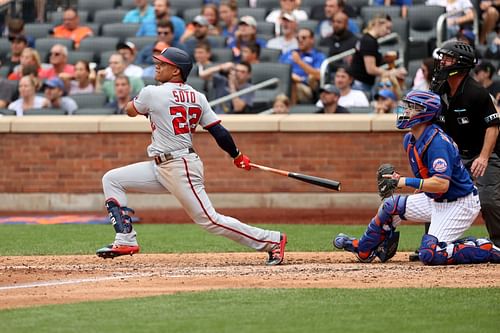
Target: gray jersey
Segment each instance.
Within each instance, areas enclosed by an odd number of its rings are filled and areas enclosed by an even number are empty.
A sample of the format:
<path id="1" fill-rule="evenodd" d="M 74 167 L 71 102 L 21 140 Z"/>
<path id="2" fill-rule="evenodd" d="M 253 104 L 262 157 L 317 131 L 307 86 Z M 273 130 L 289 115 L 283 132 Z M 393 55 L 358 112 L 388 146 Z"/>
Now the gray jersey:
<path id="1" fill-rule="evenodd" d="M 157 155 L 161 153 L 166 153 L 186 148 L 192 147 L 192 136 L 198 124 L 204 128 L 221 121 L 220 120 L 210 106 L 205 96 L 186 84 L 168 82 L 158 86 L 148 86 L 142 89 L 138 96 L 133 101 L 133 105 L 137 112 L 144 115 L 149 115 L 152 132 L 152 141 L 147 150 L 150 157 Z"/>

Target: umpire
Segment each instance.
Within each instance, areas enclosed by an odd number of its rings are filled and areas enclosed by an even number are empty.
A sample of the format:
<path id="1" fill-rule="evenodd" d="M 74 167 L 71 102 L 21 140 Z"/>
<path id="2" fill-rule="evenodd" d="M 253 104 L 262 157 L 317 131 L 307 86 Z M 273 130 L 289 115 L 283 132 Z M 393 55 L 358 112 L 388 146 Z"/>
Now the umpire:
<path id="1" fill-rule="evenodd" d="M 490 238 L 496 246 L 500 246 L 500 141 L 498 137 L 500 124 L 500 115 L 497 111 L 493 97 L 468 74 L 475 65 L 476 61 L 474 48 L 466 43 L 455 41 L 447 41 L 438 51 L 431 89 L 442 97 L 442 113 L 439 120 L 445 132 L 451 136 L 458 146 L 461 158 L 478 187 L 483 216 Z"/>

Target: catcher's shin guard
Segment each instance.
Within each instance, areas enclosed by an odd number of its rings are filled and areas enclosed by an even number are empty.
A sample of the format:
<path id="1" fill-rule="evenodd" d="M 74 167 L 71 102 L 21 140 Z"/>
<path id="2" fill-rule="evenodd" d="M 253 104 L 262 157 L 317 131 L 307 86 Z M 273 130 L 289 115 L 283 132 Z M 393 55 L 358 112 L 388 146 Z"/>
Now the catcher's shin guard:
<path id="1" fill-rule="evenodd" d="M 387 261 L 395 255 L 399 241 L 399 232 L 395 231 L 392 225 L 393 215 L 399 215 L 403 220 L 406 206 L 406 196 L 394 195 L 384 200 L 376 215 L 370 222 L 366 231 L 359 241 L 358 248 L 358 256 L 361 258 L 367 258 L 374 254 L 383 262 Z"/>
<path id="2" fill-rule="evenodd" d="M 360 257 L 358 250 L 358 246 L 359 242 L 356 238 L 350 236 L 342 233 L 340 233 L 334 238 L 333 243 L 334 247 L 338 249 L 343 249 L 348 252 L 351 252 L 355 254 L 359 261 L 366 263 L 371 262 L 375 258 L 375 254 L 373 251 L 367 256 Z"/>
<path id="3" fill-rule="evenodd" d="M 447 244 L 444 242 L 439 242 L 437 238 L 429 234 L 425 234 L 422 238 L 421 244 L 419 250 L 419 257 L 420 261 L 426 265 L 444 265 L 448 263 L 448 259 Z"/>
<path id="4" fill-rule="evenodd" d="M 491 262 L 495 263 L 499 263 L 499 256 L 500 252 L 495 249 L 491 241 L 483 238 L 467 237 L 453 242 L 454 247 L 453 250 L 453 254 L 449 263 L 456 264 L 470 264 Z"/>
<path id="5" fill-rule="evenodd" d="M 127 207 L 121 207 L 114 199 L 110 199 L 106 201 L 105 205 L 108 212 L 108 216 L 114 228 L 116 233 L 130 233 L 132 230 L 131 218 L 128 214 L 128 212 L 134 213 L 134 211 Z"/>

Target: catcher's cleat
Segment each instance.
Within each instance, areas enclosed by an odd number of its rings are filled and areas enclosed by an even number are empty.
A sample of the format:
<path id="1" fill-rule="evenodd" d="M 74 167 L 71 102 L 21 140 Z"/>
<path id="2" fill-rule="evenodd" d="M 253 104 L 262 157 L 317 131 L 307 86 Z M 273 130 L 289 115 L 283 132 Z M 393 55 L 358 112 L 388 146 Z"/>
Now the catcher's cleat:
<path id="1" fill-rule="evenodd" d="M 409 261 L 412 262 L 416 262 L 420 260 L 419 257 L 419 251 L 418 249 L 416 250 L 412 253 L 409 256 Z"/>
<path id="2" fill-rule="evenodd" d="M 96 253 L 97 256 L 105 259 L 110 258 L 114 258 L 119 256 L 128 255 L 132 255 L 137 253 L 140 251 L 140 247 L 137 245 L 118 245 L 110 244 L 106 246 L 97 250 Z"/>
<path id="3" fill-rule="evenodd" d="M 355 254 L 359 261 L 366 263 L 372 262 L 376 255 L 374 251 L 370 252 L 368 256 L 365 258 L 360 257 L 358 250 L 358 240 L 355 238 L 342 233 L 340 233 L 334 238 L 333 243 L 334 247 L 338 249 L 343 249 L 346 251 L 351 252 Z"/>
<path id="4" fill-rule="evenodd" d="M 287 242 L 287 238 L 286 234 L 282 233 L 281 234 L 280 239 L 280 243 L 272 250 L 268 252 L 269 256 L 268 260 L 266 261 L 266 265 L 270 266 L 279 265 L 283 262 L 284 259 L 285 249 Z"/>

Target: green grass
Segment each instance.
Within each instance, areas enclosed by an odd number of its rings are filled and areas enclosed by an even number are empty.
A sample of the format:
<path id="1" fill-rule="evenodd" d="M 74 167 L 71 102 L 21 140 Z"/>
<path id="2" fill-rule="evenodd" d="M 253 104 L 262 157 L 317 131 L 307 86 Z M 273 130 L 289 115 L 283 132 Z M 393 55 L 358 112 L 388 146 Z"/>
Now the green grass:
<path id="1" fill-rule="evenodd" d="M 178 332 L 182 333 L 209 332 L 265 333 L 270 332 L 419 332 L 497 332 L 500 325 L 498 313 L 499 288 L 462 289 L 458 288 L 402 289 L 246 289 L 185 293 L 144 298 L 35 307 L 0 311 L 0 332 L 123 332 Z M 110 225 L 0 225 L 0 255 L 94 254 L 95 249 L 111 241 L 115 233 Z M 211 252 L 252 251 L 224 238 L 211 235 L 196 225 L 138 225 L 137 229 L 143 253 Z M 366 226 L 318 225 L 259 225 L 264 228 L 285 231 L 289 237 L 288 251 L 332 251 L 331 240 L 339 231 L 360 236 Z M 412 251 L 418 246 L 423 230 L 422 226 L 401 226 L 400 251 Z M 467 235 L 487 236 L 484 226 L 473 226 Z"/>
<path id="2" fill-rule="evenodd" d="M 113 228 L 109 225 L 89 225 L 69 224 L 67 225 L 0 225 L 0 255 L 37 255 L 94 254 L 96 249 L 111 242 L 114 238 Z M 142 253 L 226 252 L 232 252 L 253 251 L 222 237 L 211 235 L 195 224 L 167 225 L 137 224 L 135 227 L 137 231 Z M 266 225 L 259 227 L 283 231 L 287 233 L 289 241 L 287 251 L 302 251 L 311 252 L 332 250 L 331 244 L 333 236 L 340 232 L 361 236 L 366 226 L 318 225 Z M 419 245 L 423 230 L 422 226 L 414 225 L 400 226 L 401 236 L 399 251 L 412 251 Z M 487 236 L 485 226 L 473 226 L 466 235 Z"/>
<path id="3" fill-rule="evenodd" d="M 382 332 L 438 332 L 442 333 L 479 332 L 498 332 L 500 321 L 498 310 L 499 289 L 437 289 L 263 289 L 227 290 L 197 293 L 185 293 L 173 295 L 105 302 L 96 302 L 0 311 L 0 320 L 3 332 L 189 332 L 236 332 L 240 333 L 269 332 Z"/>

